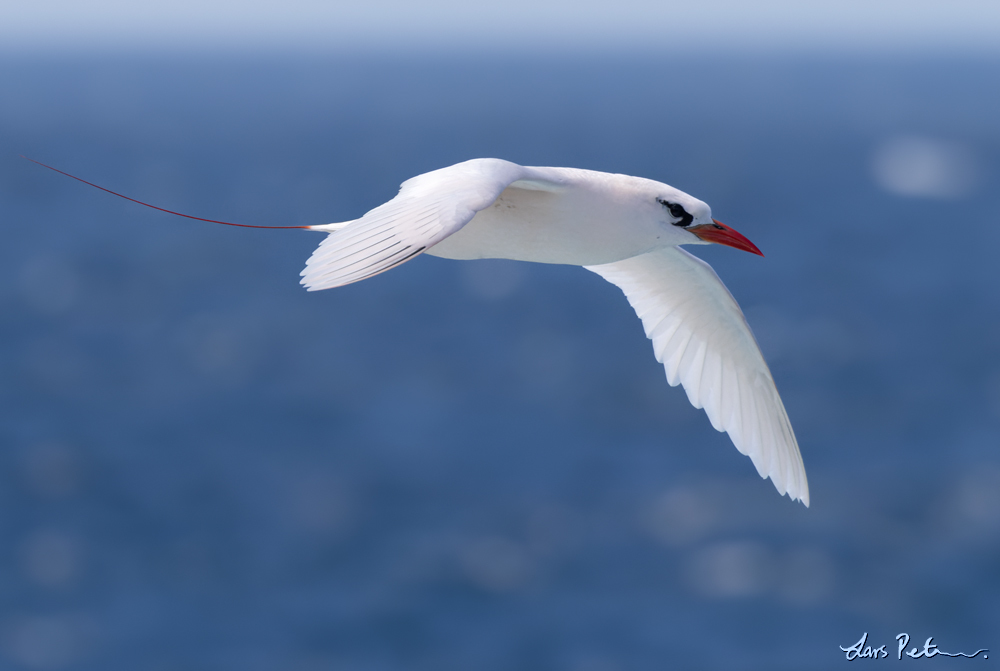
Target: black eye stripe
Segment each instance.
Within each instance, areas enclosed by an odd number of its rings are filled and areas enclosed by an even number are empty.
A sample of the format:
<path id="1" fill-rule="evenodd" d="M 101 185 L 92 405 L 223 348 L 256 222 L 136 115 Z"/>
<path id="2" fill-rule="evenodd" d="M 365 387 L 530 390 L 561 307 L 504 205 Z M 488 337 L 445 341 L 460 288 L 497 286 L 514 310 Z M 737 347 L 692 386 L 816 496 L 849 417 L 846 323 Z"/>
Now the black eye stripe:
<path id="1" fill-rule="evenodd" d="M 679 219 L 679 221 L 673 222 L 673 225 L 684 227 L 689 226 L 693 221 L 693 216 L 684 209 L 684 207 L 677 203 L 670 202 L 657 197 L 657 201 L 666 208 L 667 208 L 672 216 Z"/>

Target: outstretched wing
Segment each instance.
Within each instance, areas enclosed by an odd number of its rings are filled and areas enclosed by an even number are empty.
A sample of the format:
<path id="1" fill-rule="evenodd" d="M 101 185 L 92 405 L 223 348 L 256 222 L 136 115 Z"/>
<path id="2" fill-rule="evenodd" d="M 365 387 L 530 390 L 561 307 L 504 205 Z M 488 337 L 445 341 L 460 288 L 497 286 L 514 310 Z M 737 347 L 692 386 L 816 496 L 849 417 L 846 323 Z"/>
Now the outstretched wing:
<path id="1" fill-rule="evenodd" d="M 331 288 L 359 281 L 388 270 L 413 258 L 461 228 L 473 218 L 477 212 L 491 205 L 506 187 L 526 174 L 523 166 L 497 159 L 475 159 L 413 177 L 403 183 L 396 197 L 355 221 L 310 227 L 314 230 L 332 231 L 313 253 L 302 272 L 301 283 L 311 291 Z"/>
<path id="2" fill-rule="evenodd" d="M 693 407 L 704 408 L 714 428 L 728 432 L 738 450 L 751 458 L 761 477 L 770 477 L 779 492 L 809 505 L 808 484 L 797 441 L 771 375 L 753 335 L 737 303 L 710 266 L 696 257 L 677 247 L 669 247 L 613 263 L 586 267 L 621 288 L 642 321 L 646 334 L 652 341 L 657 360 L 664 364 L 670 386 L 682 384 Z"/>

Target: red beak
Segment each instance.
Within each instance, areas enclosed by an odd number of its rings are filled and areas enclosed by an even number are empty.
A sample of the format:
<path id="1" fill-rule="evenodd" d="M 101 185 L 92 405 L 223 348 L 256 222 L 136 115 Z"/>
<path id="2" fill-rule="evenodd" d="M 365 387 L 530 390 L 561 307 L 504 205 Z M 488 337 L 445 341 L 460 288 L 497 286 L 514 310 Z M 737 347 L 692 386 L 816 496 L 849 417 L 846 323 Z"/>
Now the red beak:
<path id="1" fill-rule="evenodd" d="M 762 252 L 749 240 L 734 229 L 723 224 L 717 220 L 713 219 L 714 224 L 705 224 L 686 229 L 705 241 L 724 245 L 763 256 Z"/>

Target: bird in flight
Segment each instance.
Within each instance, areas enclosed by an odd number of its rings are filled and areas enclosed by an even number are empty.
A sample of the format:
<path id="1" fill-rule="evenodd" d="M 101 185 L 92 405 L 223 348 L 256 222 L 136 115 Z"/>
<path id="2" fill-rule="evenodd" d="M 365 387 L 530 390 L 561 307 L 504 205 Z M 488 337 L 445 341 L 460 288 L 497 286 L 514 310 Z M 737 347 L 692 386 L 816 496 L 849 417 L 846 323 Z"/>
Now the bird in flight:
<path id="1" fill-rule="evenodd" d="M 310 292 L 362 281 L 424 254 L 459 260 L 494 258 L 581 266 L 619 287 L 637 313 L 671 387 L 682 384 L 693 407 L 704 409 L 714 429 L 727 432 L 737 449 L 751 459 L 761 477 L 770 478 L 779 492 L 809 505 L 808 484 L 797 441 L 766 362 L 738 304 L 710 266 L 679 246 L 715 243 L 762 255 L 755 245 L 737 231 L 712 218 L 709 205 L 664 183 L 643 178 L 571 168 L 521 166 L 501 159 L 475 159 L 413 177 L 402 184 L 396 197 L 353 221 L 309 226 L 247 226 L 259 228 L 301 228 L 329 233 L 305 264 L 301 282 Z M 148 205 L 47 166 L 39 164 L 123 198 Z M 243 225 L 182 215 L 189 218 L 231 225 Z"/>

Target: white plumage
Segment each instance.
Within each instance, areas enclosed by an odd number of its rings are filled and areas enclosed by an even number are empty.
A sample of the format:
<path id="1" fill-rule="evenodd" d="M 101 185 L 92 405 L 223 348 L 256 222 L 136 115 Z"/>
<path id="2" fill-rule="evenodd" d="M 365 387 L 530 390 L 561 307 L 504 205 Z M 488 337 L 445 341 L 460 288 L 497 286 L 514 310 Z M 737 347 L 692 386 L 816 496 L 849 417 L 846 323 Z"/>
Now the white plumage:
<path id="1" fill-rule="evenodd" d="M 747 239 L 712 218 L 708 205 L 668 185 L 642 178 L 569 168 L 525 167 L 497 159 L 477 159 L 420 175 L 402 183 L 398 196 L 354 221 L 309 227 L 330 233 L 307 262 L 301 283 L 311 291 L 345 285 L 381 273 L 423 253 L 454 259 L 500 258 L 584 266 L 621 288 L 640 318 L 671 385 L 683 384 L 692 405 L 705 410 L 714 428 L 728 432 L 737 449 L 751 458 L 761 476 L 771 478 L 779 492 L 809 505 L 808 485 L 797 442 L 767 365 L 737 303 L 710 266 L 677 246 L 684 244 L 720 243 L 759 253 Z"/>

